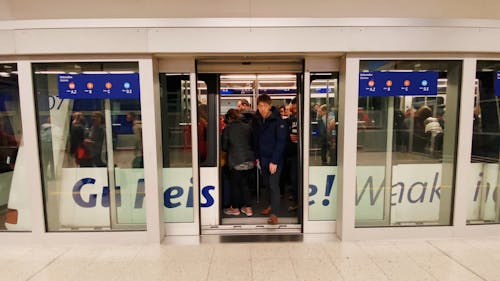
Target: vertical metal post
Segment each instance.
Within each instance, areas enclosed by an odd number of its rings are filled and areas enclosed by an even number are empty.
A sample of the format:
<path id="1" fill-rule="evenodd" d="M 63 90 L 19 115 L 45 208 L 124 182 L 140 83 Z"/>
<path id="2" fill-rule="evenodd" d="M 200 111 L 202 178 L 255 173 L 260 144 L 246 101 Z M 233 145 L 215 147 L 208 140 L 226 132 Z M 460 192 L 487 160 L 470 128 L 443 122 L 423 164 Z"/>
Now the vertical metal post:
<path id="1" fill-rule="evenodd" d="M 115 182 L 114 163 L 114 157 L 112 129 L 111 107 L 110 103 L 112 102 L 108 99 L 104 99 L 105 113 L 105 120 L 106 128 L 105 126 L 106 134 L 105 136 L 106 142 L 107 168 L 108 172 L 109 197 L 110 207 L 110 217 L 111 229 L 115 229 L 118 228 L 118 224 L 116 204 L 116 192 L 115 188 L 116 184 Z"/>
<path id="2" fill-rule="evenodd" d="M 389 97 L 387 111 L 387 127 L 386 151 L 385 172 L 385 177 L 384 206 L 384 221 L 386 225 L 390 225 L 391 221 L 391 203 L 392 181 L 392 160 L 393 152 L 392 154 L 393 144 L 393 135 L 394 113 L 394 97 Z"/>

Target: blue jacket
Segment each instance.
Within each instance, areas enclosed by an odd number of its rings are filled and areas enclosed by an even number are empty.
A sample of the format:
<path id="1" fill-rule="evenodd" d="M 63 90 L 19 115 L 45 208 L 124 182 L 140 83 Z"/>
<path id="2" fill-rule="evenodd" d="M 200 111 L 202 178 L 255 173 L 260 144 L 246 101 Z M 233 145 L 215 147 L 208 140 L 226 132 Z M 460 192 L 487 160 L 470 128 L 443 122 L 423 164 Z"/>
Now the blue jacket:
<path id="1" fill-rule="evenodd" d="M 269 162 L 276 164 L 281 165 L 286 144 L 289 133 L 289 130 L 287 125 L 281 117 L 278 109 L 273 106 L 271 109 L 271 115 L 265 120 L 258 112 L 254 121 L 254 133 L 256 149 L 255 150 L 257 158 L 259 159 L 263 167 L 269 164 Z"/>

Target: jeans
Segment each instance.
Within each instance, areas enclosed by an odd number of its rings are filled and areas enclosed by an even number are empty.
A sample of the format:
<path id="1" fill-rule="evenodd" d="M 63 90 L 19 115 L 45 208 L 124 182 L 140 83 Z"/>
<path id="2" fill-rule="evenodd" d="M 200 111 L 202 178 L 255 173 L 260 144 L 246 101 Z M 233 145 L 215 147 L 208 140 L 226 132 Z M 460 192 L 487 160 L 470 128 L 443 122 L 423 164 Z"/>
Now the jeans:
<path id="1" fill-rule="evenodd" d="M 270 174 L 269 167 L 269 161 L 261 161 L 264 165 L 261 164 L 262 170 L 263 184 L 269 191 L 270 196 L 271 210 L 272 208 L 271 214 L 278 215 L 280 208 L 280 187 L 279 185 L 280 181 L 280 177 L 282 169 L 282 164 L 278 164 L 277 170 L 274 174 Z"/>
<path id="2" fill-rule="evenodd" d="M 246 197 L 248 190 L 248 183 L 249 173 L 253 170 L 239 170 L 231 169 L 230 174 L 230 185 L 231 189 L 230 196 L 231 200 L 230 201 L 230 205 L 234 208 L 240 208 L 244 206 L 248 205 L 248 200 Z"/>

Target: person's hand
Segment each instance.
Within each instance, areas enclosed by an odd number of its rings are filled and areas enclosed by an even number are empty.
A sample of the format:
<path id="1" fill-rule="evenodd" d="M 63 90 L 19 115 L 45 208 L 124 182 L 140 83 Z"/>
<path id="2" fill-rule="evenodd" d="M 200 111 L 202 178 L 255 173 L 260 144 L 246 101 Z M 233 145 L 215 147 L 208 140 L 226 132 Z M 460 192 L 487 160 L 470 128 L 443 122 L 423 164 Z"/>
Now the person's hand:
<path id="1" fill-rule="evenodd" d="M 290 140 L 295 143 L 297 142 L 298 138 L 297 134 L 290 134 Z"/>
<path id="2" fill-rule="evenodd" d="M 270 174 L 272 174 L 276 173 L 278 165 L 277 167 L 277 164 L 271 163 L 270 162 L 269 167 Z"/>

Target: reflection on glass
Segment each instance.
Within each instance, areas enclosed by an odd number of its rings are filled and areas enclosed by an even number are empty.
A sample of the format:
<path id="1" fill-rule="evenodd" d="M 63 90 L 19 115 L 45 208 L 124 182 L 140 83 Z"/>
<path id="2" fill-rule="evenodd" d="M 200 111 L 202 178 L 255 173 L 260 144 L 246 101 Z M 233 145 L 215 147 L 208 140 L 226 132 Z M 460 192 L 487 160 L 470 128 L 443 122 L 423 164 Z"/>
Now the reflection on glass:
<path id="1" fill-rule="evenodd" d="M 310 104 L 305 106 L 309 108 L 310 119 L 309 168 L 309 184 L 310 188 L 309 199 L 309 220 L 336 220 L 336 212 L 337 185 L 335 179 L 337 172 L 337 142 L 338 120 L 338 73 L 311 73 L 310 98 Z"/>
<path id="2" fill-rule="evenodd" d="M 468 186 L 470 186 L 469 198 L 470 202 L 468 210 L 467 219 L 467 224 L 477 224 L 500 223 L 500 194 L 499 190 L 500 182 L 500 170 L 499 166 L 500 150 L 500 88 L 494 85 L 500 80 L 500 63 L 497 61 L 478 61 L 476 76 L 476 83 L 474 99 L 473 129 L 472 140 L 472 151 L 470 168 L 472 176 Z"/>
<path id="3" fill-rule="evenodd" d="M 146 221 L 144 199 L 144 179 L 142 155 L 142 133 L 140 100 L 136 98 L 128 99 L 115 99 L 112 95 L 108 98 L 89 98 L 78 95 L 74 98 L 62 98 L 59 85 L 60 75 L 72 75 L 77 76 L 83 73 L 99 73 L 99 77 L 107 79 L 109 74 L 128 72 L 137 73 L 138 69 L 137 63 L 50 63 L 46 64 L 33 64 L 34 80 L 39 128 L 44 195 L 47 227 L 49 231 L 91 231 L 114 230 L 144 230 Z M 97 88 L 98 81 L 89 81 L 86 85 L 87 89 Z M 99 94 L 92 91 L 86 94 Z"/>
<path id="4" fill-rule="evenodd" d="M 170 223 L 177 222 L 192 222 L 194 218 L 193 202 L 193 198 L 188 195 L 192 193 L 192 165 L 191 120 L 191 110 L 190 87 L 189 75 L 185 74 L 170 74 L 160 73 L 161 104 L 162 120 L 163 172 L 164 216 L 166 222 Z"/>
<path id="5" fill-rule="evenodd" d="M 26 182 L 28 172 L 25 166 L 28 160 L 22 142 L 22 132 L 18 83 L 17 64 L 0 64 L 0 231 L 27 231 L 31 230 L 31 198 L 30 191 L 31 185 Z"/>
<path id="6" fill-rule="evenodd" d="M 197 91 L 197 117 L 198 143 L 198 158 L 200 167 L 213 167 L 217 166 L 218 151 L 217 146 L 217 136 L 218 132 L 216 130 L 219 120 L 218 116 L 208 113 L 211 112 L 216 112 L 216 108 L 218 103 L 218 97 L 217 93 L 219 89 L 219 74 L 198 74 Z"/>
<path id="7" fill-rule="evenodd" d="M 439 73 L 437 96 L 420 96 L 410 93 L 403 96 L 379 96 L 359 97 L 358 104 L 357 181 L 356 206 L 356 226 L 450 225 L 454 177 L 454 171 L 459 93 L 461 66 L 459 62 L 449 61 L 361 61 L 360 72 L 371 71 L 435 71 Z"/>

